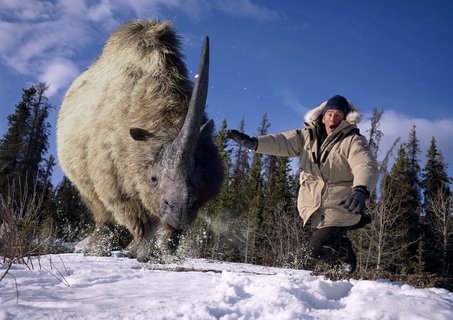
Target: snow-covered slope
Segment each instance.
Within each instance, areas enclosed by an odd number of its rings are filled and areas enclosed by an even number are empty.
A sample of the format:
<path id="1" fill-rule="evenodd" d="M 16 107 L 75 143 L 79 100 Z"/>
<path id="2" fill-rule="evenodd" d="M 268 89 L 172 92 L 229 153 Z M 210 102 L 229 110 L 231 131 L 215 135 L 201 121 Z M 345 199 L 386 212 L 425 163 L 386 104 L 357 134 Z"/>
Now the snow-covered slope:
<path id="1" fill-rule="evenodd" d="M 187 260 L 181 264 L 153 266 L 125 258 L 85 257 L 80 254 L 65 254 L 41 257 L 41 268 L 34 262 L 35 271 L 15 264 L 0 284 L 0 319 L 229 319 L 415 319 L 453 319 L 453 293 L 442 289 L 420 289 L 387 281 L 359 281 L 355 280 L 334 282 L 321 277 L 311 276 L 309 271 L 304 271 L 198 260 Z M 0 269 L 0 276 L 6 269 Z"/>

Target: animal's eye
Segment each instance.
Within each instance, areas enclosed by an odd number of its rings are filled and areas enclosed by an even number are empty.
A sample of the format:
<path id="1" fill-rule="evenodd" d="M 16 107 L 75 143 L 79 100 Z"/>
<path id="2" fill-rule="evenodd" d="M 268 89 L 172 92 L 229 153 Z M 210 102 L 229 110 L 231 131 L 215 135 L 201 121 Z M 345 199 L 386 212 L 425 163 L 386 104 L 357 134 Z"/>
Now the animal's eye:
<path id="1" fill-rule="evenodd" d="M 151 183 L 153 186 L 157 186 L 158 182 L 158 181 L 157 177 L 153 176 L 151 176 Z"/>

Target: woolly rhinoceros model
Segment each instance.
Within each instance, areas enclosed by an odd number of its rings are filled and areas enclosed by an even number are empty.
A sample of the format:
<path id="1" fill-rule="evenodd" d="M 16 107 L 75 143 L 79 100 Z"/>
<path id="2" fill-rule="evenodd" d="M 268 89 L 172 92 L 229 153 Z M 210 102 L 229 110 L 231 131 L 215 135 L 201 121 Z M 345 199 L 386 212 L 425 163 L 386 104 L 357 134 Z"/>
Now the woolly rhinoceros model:
<path id="1" fill-rule="evenodd" d="M 155 256 L 157 252 L 174 252 L 180 234 L 193 221 L 200 206 L 218 193 L 223 179 L 223 168 L 213 139 L 214 121 L 206 119 L 205 107 L 208 87 L 209 43 L 207 37 L 203 45 L 198 77 L 194 86 L 188 77 L 188 73 L 182 58 L 179 39 L 168 22 L 144 21 L 140 20 L 121 27 L 113 33 L 107 42 L 99 59 L 73 82 L 66 94 L 59 115 L 57 129 L 57 146 L 60 166 L 66 175 L 77 187 L 83 200 L 94 216 L 97 228 L 86 248 L 86 254 L 109 254 L 112 239 L 109 235 L 114 226 L 119 225 L 126 227 L 134 239 L 128 246 L 130 255 L 144 261 Z"/>

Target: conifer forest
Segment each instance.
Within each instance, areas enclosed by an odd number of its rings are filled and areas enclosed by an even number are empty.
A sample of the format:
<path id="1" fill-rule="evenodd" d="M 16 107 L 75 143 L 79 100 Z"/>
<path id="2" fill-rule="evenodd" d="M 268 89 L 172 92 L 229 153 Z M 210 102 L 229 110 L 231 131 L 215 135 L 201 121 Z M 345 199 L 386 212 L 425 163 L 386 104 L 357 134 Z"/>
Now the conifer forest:
<path id="1" fill-rule="evenodd" d="M 420 286 L 440 286 L 453 290 L 453 233 L 452 178 L 447 175 L 447 163 L 433 136 L 428 150 L 421 150 L 415 125 L 387 150 L 383 150 L 380 143 L 384 133 L 379 128 L 384 109 L 373 109 L 370 129 L 362 133 L 368 140 L 370 149 L 379 160 L 380 177 L 377 188 L 366 204 L 373 221 L 365 227 L 350 232 L 358 261 L 357 270 L 353 277 L 372 279 L 383 278 L 396 279 Z M 296 207 L 300 168 L 294 159 L 256 154 L 226 139 L 226 129 L 233 128 L 245 132 L 245 118 L 238 124 L 233 124 L 224 119 L 216 128 L 215 141 L 224 166 L 224 180 L 222 188 L 216 198 L 201 208 L 196 219 L 180 241 L 179 254 L 192 257 L 310 270 L 336 278 L 329 265 L 313 261 L 307 254 L 307 245 L 311 232 L 309 223 L 304 226 Z M 50 104 L 46 96 L 47 84 L 39 83 L 23 90 L 21 99 L 15 107 L 15 112 L 8 117 L 8 129 L 0 134 L 0 258 L 3 263 L 23 263 L 31 256 L 69 251 L 74 248 L 66 244 L 81 241 L 94 230 L 94 224 L 75 187 L 65 176 L 54 186 L 52 175 L 57 161 L 48 148 L 52 129 L 47 116 L 58 109 Z M 247 130 L 249 134 L 258 135 L 270 133 L 271 120 L 263 113 L 259 128 L 254 132 Z M 421 163 L 421 156 L 427 161 Z"/>

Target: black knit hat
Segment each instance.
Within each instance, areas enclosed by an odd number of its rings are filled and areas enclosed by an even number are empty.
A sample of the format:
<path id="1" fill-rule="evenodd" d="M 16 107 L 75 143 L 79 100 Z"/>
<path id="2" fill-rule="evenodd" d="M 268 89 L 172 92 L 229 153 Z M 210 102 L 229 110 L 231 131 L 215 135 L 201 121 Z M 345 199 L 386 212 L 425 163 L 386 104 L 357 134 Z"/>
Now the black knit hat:
<path id="1" fill-rule="evenodd" d="M 351 108 L 346 98 L 340 95 L 335 95 L 335 96 L 329 99 L 326 104 L 323 110 L 322 115 L 324 115 L 327 110 L 335 109 L 343 112 L 345 116 L 351 111 Z"/>

